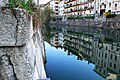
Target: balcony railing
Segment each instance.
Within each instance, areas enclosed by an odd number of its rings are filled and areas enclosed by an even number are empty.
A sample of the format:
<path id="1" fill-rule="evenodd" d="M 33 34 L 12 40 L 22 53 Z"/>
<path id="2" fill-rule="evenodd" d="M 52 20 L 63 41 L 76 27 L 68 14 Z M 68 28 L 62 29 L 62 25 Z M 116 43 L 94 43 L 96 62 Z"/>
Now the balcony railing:
<path id="1" fill-rule="evenodd" d="M 72 4 L 66 4 L 66 7 L 64 8 L 69 8 L 70 7 L 82 5 L 87 4 L 91 2 L 94 2 L 94 0 L 89 0 L 85 2 L 81 2 L 79 3 L 75 2 L 74 4 L 70 3 Z M 71 2 L 75 0 L 71 0 L 70 2 Z M 67 1 L 67 3 L 68 3 L 68 2 Z"/>
<path id="2" fill-rule="evenodd" d="M 80 11 L 84 11 L 89 10 L 95 8 L 92 6 L 88 7 L 80 8 L 70 9 L 70 11 L 65 11 L 65 13 L 75 12 Z"/>

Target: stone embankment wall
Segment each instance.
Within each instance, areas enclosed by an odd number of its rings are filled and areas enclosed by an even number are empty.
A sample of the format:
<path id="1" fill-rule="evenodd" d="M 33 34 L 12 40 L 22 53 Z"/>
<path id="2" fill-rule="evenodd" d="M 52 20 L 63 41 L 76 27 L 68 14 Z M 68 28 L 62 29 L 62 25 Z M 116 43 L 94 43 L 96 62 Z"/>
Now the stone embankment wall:
<path id="1" fill-rule="evenodd" d="M 77 20 L 71 19 L 72 20 L 69 19 L 65 21 L 55 20 L 57 21 L 51 21 L 53 20 L 50 21 L 51 25 L 60 25 L 65 26 L 63 25 L 69 26 L 73 26 L 86 27 L 92 27 L 105 28 L 111 28 L 116 29 L 120 28 L 120 23 L 119 16 L 118 16 L 115 18 L 107 19 L 105 20 L 101 18 L 97 20 L 91 19 L 75 19 Z"/>
<path id="2" fill-rule="evenodd" d="M 37 28 L 33 30 L 33 27 L 32 16 L 28 15 L 28 14 L 25 10 L 21 9 L 13 9 L 15 10 L 7 9 L 8 8 L 2 9 L 1 7 L 0 14 L 0 80 L 30 80 L 45 79 L 46 77 L 46 75 L 44 67 L 45 52 L 44 47 L 43 41 L 40 29 L 38 28 Z M 3 1 L 7 1 L 5 0 L 0 0 Z M 2 5 L 4 5 L 3 3 Z"/>
<path id="3" fill-rule="evenodd" d="M 102 20 L 103 19 L 97 21 L 97 23 L 95 20 L 91 19 L 87 19 L 73 20 L 61 21 L 59 20 L 55 21 L 51 21 L 50 24 L 50 28 L 54 30 L 55 29 L 60 30 L 64 32 L 70 31 L 75 32 L 80 32 L 86 34 L 94 35 L 95 36 L 96 34 L 99 35 L 99 38 L 103 38 L 106 37 L 114 41 L 115 42 L 120 42 L 120 23 L 119 16 L 118 16 L 115 18 L 107 19 L 106 21 Z"/>

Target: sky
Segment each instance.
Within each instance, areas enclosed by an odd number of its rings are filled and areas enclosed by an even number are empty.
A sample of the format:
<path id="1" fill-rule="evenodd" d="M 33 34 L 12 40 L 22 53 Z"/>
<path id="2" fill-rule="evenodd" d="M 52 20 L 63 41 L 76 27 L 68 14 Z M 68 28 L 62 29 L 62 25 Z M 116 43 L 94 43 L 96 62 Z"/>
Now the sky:
<path id="1" fill-rule="evenodd" d="M 40 0 L 40 4 L 44 4 L 50 1 L 51 0 Z"/>

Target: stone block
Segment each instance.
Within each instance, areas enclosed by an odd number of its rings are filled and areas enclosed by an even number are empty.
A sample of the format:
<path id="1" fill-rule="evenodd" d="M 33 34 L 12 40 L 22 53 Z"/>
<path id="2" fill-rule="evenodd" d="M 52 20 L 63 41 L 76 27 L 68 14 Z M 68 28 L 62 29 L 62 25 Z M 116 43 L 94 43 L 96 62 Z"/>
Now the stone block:
<path id="1" fill-rule="evenodd" d="M 9 0 L 0 0 L 0 7 L 4 7 L 8 5 L 9 4 Z"/>
<path id="2" fill-rule="evenodd" d="M 25 45 L 26 42 L 28 38 L 28 31 L 30 26 L 28 25 L 30 21 L 27 19 L 29 19 L 27 15 L 26 15 L 24 10 L 21 9 L 17 10 L 13 10 L 15 11 L 8 9 L 6 9 L 0 12 L 0 46 L 21 46 Z"/>

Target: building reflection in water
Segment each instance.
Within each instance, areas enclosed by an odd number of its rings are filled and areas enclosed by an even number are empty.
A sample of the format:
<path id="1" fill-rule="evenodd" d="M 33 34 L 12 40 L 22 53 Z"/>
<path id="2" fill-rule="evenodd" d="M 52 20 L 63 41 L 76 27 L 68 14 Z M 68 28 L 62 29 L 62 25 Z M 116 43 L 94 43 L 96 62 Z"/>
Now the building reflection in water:
<path id="1" fill-rule="evenodd" d="M 53 31 L 51 35 L 53 35 L 50 40 L 50 44 L 55 47 L 57 47 L 55 48 L 61 47 L 65 49 L 63 50 L 68 52 L 68 55 L 74 55 L 72 54 L 76 55 L 78 60 L 82 60 L 83 59 L 88 60 L 89 63 L 93 63 L 95 66 L 94 71 L 98 74 L 104 78 L 108 80 L 120 80 L 120 44 L 119 39 L 115 42 L 116 41 L 107 38 L 107 37 L 99 35 L 100 34 L 92 34 L 77 32 L 67 31 L 67 34 L 65 34 L 60 31 L 55 31 L 54 33 Z"/>

